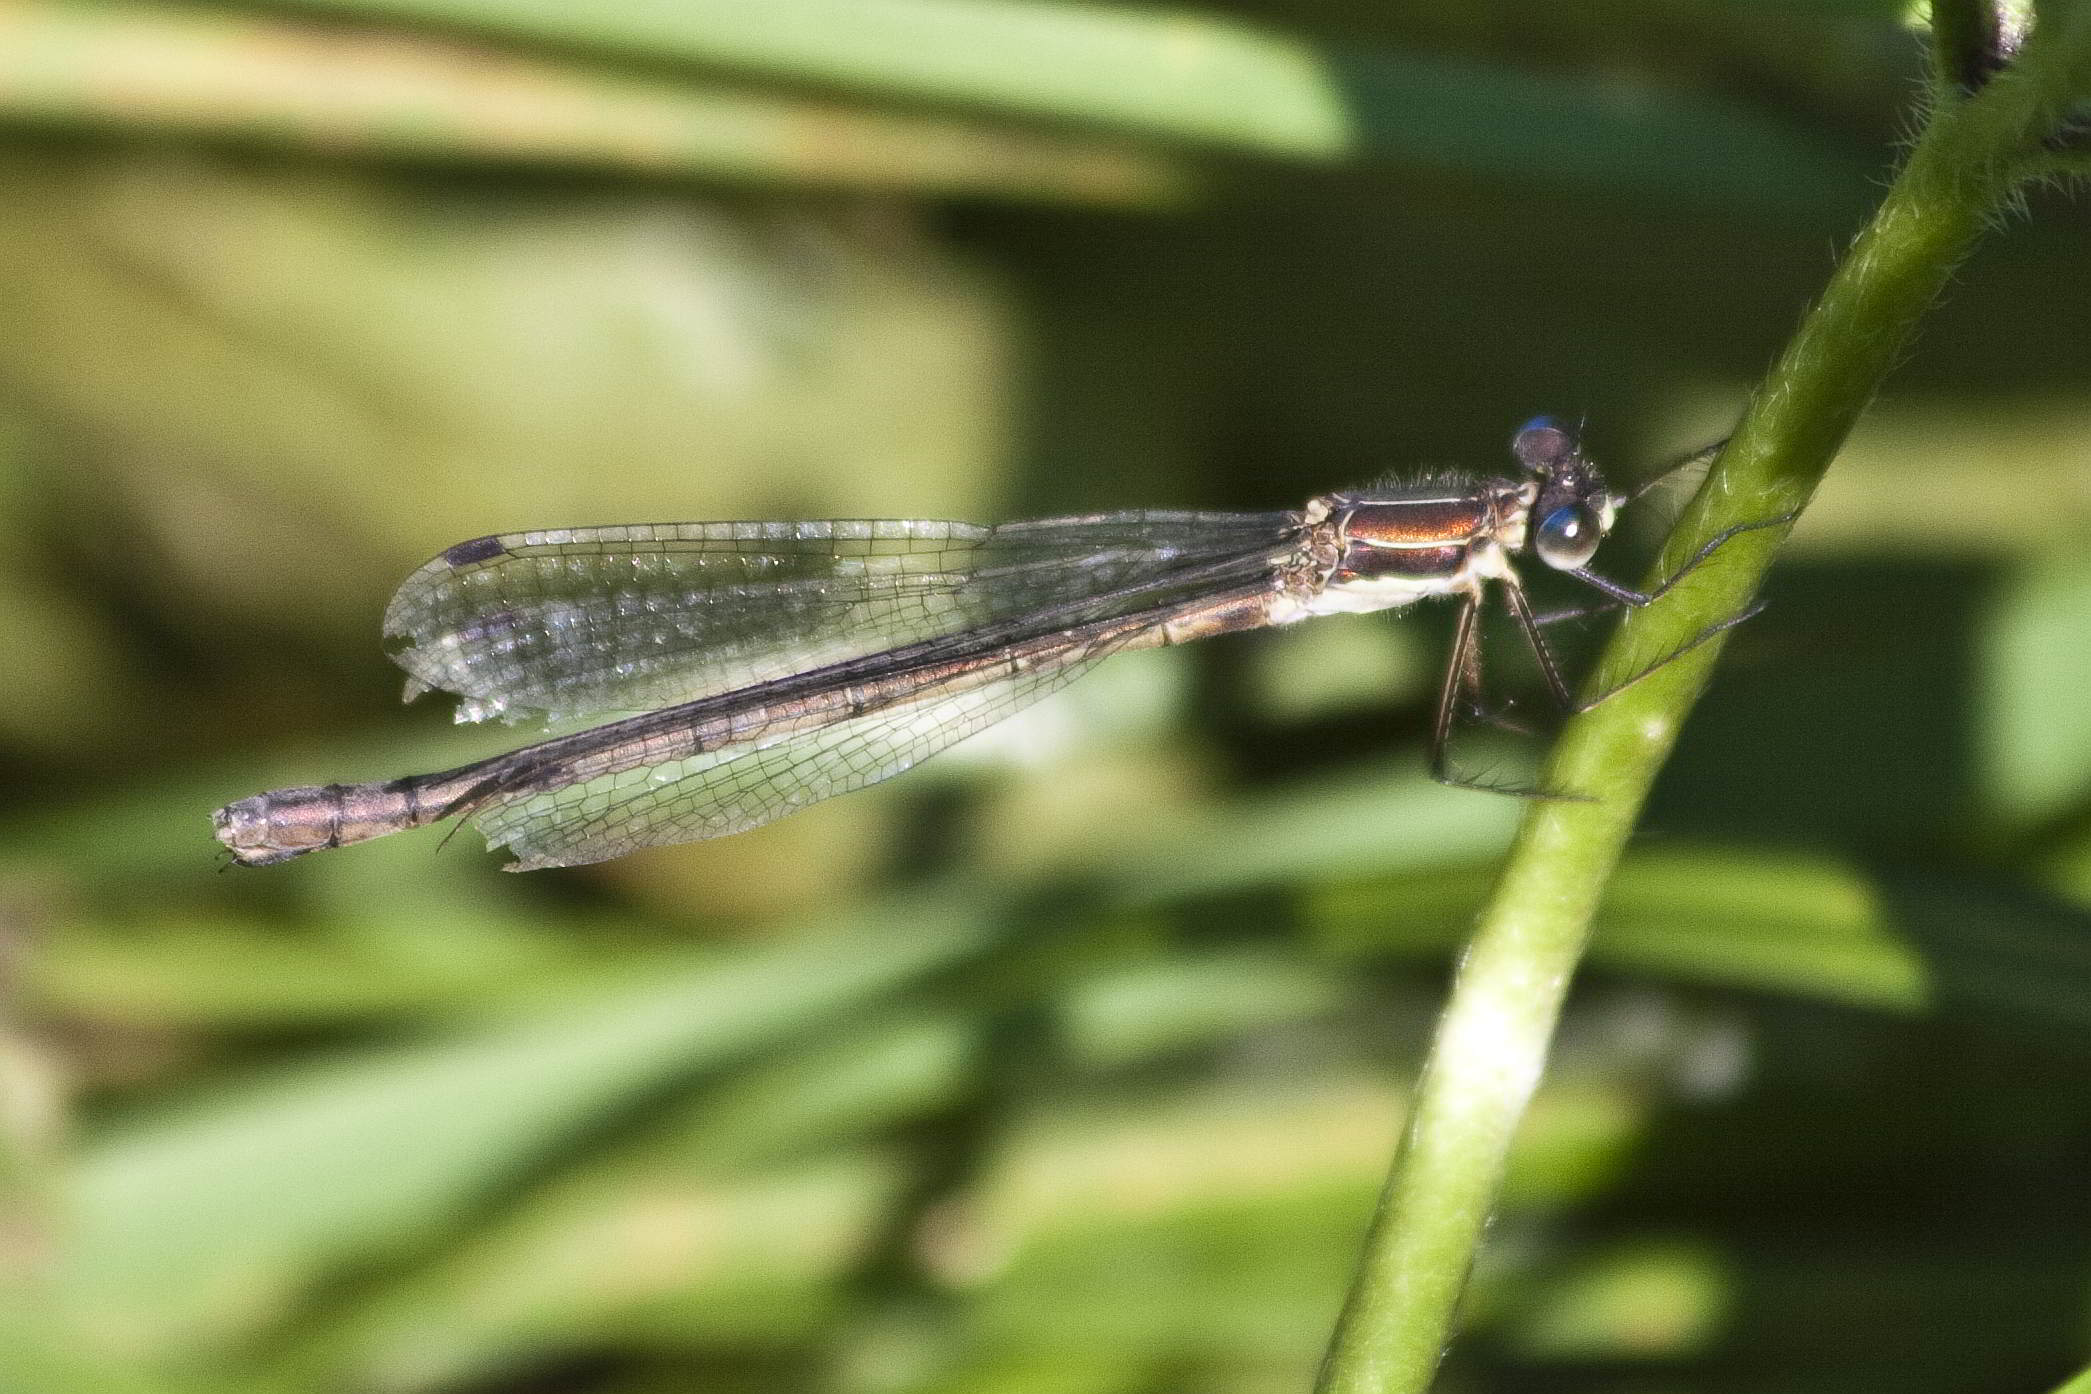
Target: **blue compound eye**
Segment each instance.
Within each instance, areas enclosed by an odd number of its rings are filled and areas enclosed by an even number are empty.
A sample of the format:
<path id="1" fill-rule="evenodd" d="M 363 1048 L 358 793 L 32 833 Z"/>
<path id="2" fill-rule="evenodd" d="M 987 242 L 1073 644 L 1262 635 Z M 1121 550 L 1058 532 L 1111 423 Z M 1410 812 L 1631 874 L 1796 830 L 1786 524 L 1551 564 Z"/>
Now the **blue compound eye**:
<path id="1" fill-rule="evenodd" d="M 1555 509 L 1540 523 L 1533 545 L 1538 556 L 1548 566 L 1557 569 L 1572 570 L 1587 565 L 1605 536 L 1602 521 L 1594 509 L 1584 504 L 1570 504 Z"/>
<path id="2" fill-rule="evenodd" d="M 1512 442 L 1513 453 L 1527 470 L 1537 473 L 1551 471 L 1575 455 L 1577 444 L 1572 433 L 1555 418 L 1540 416 L 1526 422 L 1515 435 Z"/>

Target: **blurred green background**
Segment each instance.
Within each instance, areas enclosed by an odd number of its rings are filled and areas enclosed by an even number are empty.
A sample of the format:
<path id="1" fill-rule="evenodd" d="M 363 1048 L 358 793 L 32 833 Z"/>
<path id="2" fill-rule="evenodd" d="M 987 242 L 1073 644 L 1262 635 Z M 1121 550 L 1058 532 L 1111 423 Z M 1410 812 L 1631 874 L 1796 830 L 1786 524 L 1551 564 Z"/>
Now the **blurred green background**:
<path id="1" fill-rule="evenodd" d="M 765 516 L 1005 517 L 1138 506 L 1277 508 L 1396 469 L 1500 467 L 1516 423 L 1542 410 L 1585 421 L 1594 454 L 1629 481 L 1722 434 L 1880 188 L 1924 98 L 1923 39 L 1894 4 L 1728 0 L 1136 6 L 994 0 L 319 0 L 250 7 L 0 0 L 0 1390 L 180 1394 L 820 1390 L 1251 1394 L 1305 1388 L 1338 1305 L 1450 962 L 1518 812 L 1514 801 L 1429 785 L 1422 755 L 1446 616 L 1363 617 L 1126 659 L 905 779 L 726 841 L 512 878 L 466 834 L 423 834 L 221 877 L 208 812 L 267 786 L 422 772 L 522 742 L 529 732 L 450 726 L 441 700 L 400 709 L 377 618 L 409 569 L 456 539 L 527 526 Z M 1610 900 L 1441 1384 L 1448 1390 L 1991 1390 L 2056 1384 L 2091 1343 L 2091 237 L 2082 202 L 2047 194 L 1990 241 L 1830 478 L 1692 725 Z M 1528 750 L 1470 742 L 1470 761 L 1516 767 Z"/>

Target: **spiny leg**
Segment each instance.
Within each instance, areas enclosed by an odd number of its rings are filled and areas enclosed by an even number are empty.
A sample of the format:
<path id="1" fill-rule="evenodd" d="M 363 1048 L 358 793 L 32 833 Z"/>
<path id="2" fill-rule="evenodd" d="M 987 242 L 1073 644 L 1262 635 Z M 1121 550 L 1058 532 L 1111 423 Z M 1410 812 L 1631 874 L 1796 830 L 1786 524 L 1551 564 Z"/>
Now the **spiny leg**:
<path id="1" fill-rule="evenodd" d="M 1509 607 L 1534 654 L 1550 692 L 1560 710 L 1565 712 L 1574 710 L 1574 701 L 1551 650 L 1545 640 L 1540 621 L 1522 587 L 1513 576 L 1500 583 Z"/>
<path id="2" fill-rule="evenodd" d="M 1482 608 L 1486 601 L 1477 596 L 1471 601 L 1476 613 L 1474 637 L 1465 648 L 1460 674 L 1458 708 L 1467 718 L 1519 735 L 1532 735 L 1530 728 L 1510 717 L 1507 711 L 1516 704 L 1506 697 L 1498 707 L 1489 701 L 1485 671 L 1485 649 Z"/>
<path id="3" fill-rule="evenodd" d="M 1789 512 L 1772 518 L 1737 524 L 1721 531 L 1695 551 L 1679 568 L 1649 592 L 1639 591 L 1599 575 L 1586 567 L 1567 569 L 1565 573 L 1602 592 L 1621 604 L 1634 608 L 1642 608 L 1661 598 L 1735 537 L 1746 533 L 1790 524 L 1799 516 L 1797 512 Z"/>
<path id="4" fill-rule="evenodd" d="M 1707 626 L 1677 647 L 1591 698 L 1571 705 L 1571 712 L 1577 714 L 1591 710 L 1644 680 L 1724 632 L 1743 624 L 1761 614 L 1766 607 L 1765 602 L 1759 601 L 1751 604 L 1738 614 Z"/>
<path id="5" fill-rule="evenodd" d="M 1615 612 L 1625 607 L 1614 601 L 1604 600 L 1585 605 L 1568 606 L 1536 612 L 1533 617 L 1535 624 L 1543 630 L 1565 623 Z"/>
<path id="6" fill-rule="evenodd" d="M 1431 743 L 1430 768 L 1432 779 L 1444 785 L 1523 798 L 1580 800 L 1581 796 L 1536 789 L 1493 784 L 1459 774 L 1451 766 L 1450 743 L 1457 717 L 1468 690 L 1474 690 L 1473 712 L 1482 718 L 1516 731 L 1521 729 L 1488 712 L 1481 702 L 1481 670 L 1479 644 L 1481 597 L 1472 593 L 1465 598 L 1459 616 L 1441 690 Z M 1551 669 L 1550 656 L 1542 665 Z M 1558 683 L 1558 672 L 1553 672 L 1553 681 Z M 1566 699 L 1565 688 L 1559 694 Z"/>
<path id="7" fill-rule="evenodd" d="M 1791 512 L 1776 517 L 1735 525 L 1720 532 L 1695 551 L 1681 567 L 1648 593 L 1638 592 L 1580 567 L 1567 573 L 1605 593 L 1615 605 L 1640 609 L 1661 598 L 1738 534 L 1790 524 L 1799 514 Z M 1591 699 L 1569 706 L 1574 713 L 1588 710 L 1652 675 L 1720 634 L 1757 616 L 1764 607 L 1757 601 L 1738 614 L 1710 624 L 1673 649 Z"/>
<path id="8" fill-rule="evenodd" d="M 1447 786 L 1486 789 L 1493 787 L 1457 775 L 1450 766 L 1449 745 L 1460 704 L 1468 686 L 1479 679 L 1476 648 L 1479 601 L 1477 596 L 1469 593 L 1462 602 L 1438 701 L 1430 747 L 1430 771 L 1433 779 Z"/>

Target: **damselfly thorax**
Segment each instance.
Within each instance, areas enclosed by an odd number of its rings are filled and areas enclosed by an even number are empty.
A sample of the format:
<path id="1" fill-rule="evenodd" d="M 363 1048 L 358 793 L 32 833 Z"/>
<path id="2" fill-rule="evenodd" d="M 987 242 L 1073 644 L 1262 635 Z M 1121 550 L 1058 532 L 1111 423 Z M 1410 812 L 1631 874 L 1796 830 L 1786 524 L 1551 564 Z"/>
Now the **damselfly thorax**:
<path id="1" fill-rule="evenodd" d="M 440 773 L 373 783 L 294 787 L 235 802 L 215 814 L 216 834 L 238 864 L 262 865 L 452 817 L 469 819 L 521 869 L 599 861 L 646 846 L 715 837 L 757 826 L 822 799 L 883 780 L 1057 689 L 1108 655 L 1336 613 L 1398 609 L 1440 595 L 1461 603 L 1433 730 L 1432 774 L 1459 785 L 1446 751 L 1456 716 L 1481 708 L 1478 615 L 1491 588 L 1504 597 L 1559 705 L 1572 702 L 1514 563 L 1525 556 L 1599 590 L 1611 605 L 1647 605 L 1742 528 L 1719 536 L 1655 591 L 1638 592 L 1588 569 L 1621 504 L 1563 426 L 1541 418 L 1515 435 L 1516 476 L 1386 486 L 1316 498 L 1294 513 L 1132 511 L 984 526 L 920 520 L 623 525 L 490 536 L 455 545 L 413 573 L 392 601 L 384 623 L 412 695 L 435 688 L 459 695 L 461 720 L 490 716 L 607 717 L 604 723 Z"/>

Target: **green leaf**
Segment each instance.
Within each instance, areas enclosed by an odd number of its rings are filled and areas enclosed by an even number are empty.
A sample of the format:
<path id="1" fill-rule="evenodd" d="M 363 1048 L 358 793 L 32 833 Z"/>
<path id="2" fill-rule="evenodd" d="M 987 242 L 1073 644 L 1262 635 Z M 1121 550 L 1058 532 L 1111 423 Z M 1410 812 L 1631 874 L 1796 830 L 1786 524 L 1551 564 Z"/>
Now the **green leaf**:
<path id="1" fill-rule="evenodd" d="M 1190 14 L 1039 0 L 770 0 L 755 6 L 735 0 L 606 0 L 583 6 L 556 0 L 300 0 L 305 8 L 365 17 L 377 15 L 684 66 L 721 69 L 912 101 L 958 103 L 1304 157 L 1331 157 L 1349 146 L 1349 121 L 1334 82 L 1307 45 L 1236 22 Z"/>
<path id="2" fill-rule="evenodd" d="M 1877 1009 L 1915 1012 L 1932 1001 L 1928 974 L 1917 949 L 1897 934 L 1868 876 L 1834 859 L 1802 854 L 1706 848 L 1637 853 L 1623 864 L 1608 891 L 1591 948 L 1592 960 L 1611 968 L 1679 981 L 1789 994 Z M 1480 867 L 1449 884 L 1432 885 L 1408 878 L 1362 882 L 1314 896 L 1314 921 L 1332 946 L 1347 952 L 1445 952 L 1455 947 L 1488 876 Z M 1385 913 L 1391 903 L 1406 907 L 1398 917 Z"/>
<path id="3" fill-rule="evenodd" d="M 1046 0 L 770 0 L 756 7 L 734 0 L 610 0 L 580 7 L 557 0 L 294 0 L 300 7 L 360 17 L 382 16 L 713 74 L 724 71 L 886 102 L 948 105 L 1304 162 L 1365 158 L 1452 169 L 1511 183 L 1584 184 L 1694 202 L 1787 209 L 1844 200 L 1872 172 L 1831 142 L 1808 139 L 1785 118 L 1725 97 L 1642 86 L 1624 100 L 1614 84 L 1550 75 L 1533 67 L 1311 42 L 1290 33 L 1197 13 Z"/>
<path id="4" fill-rule="evenodd" d="M 2073 1041 L 2091 1015 L 2091 914 L 2018 881 L 1897 868 L 1869 869 L 1844 860 L 1804 852 L 1675 847 L 1629 855 L 1609 885 L 1589 950 L 1593 964 L 1660 980 L 1761 992 L 1902 1015 L 1957 1013 Z M 1437 954 L 1455 949 L 1487 874 L 1478 868 L 1462 876 L 1378 878 L 1314 894 L 1310 920 L 1331 947 L 1346 953 Z"/>
<path id="5" fill-rule="evenodd" d="M 423 1245 L 463 1211 L 662 1092 L 760 1051 L 957 958 L 980 945 L 964 905 L 928 905 L 840 925 L 818 941 L 750 954 L 732 962 L 699 961 L 678 975 L 654 972 L 642 985 L 570 995 L 538 1013 L 445 1040 L 304 1065 L 114 1133 L 82 1158 L 63 1276 L 71 1302 L 118 1346 L 161 1354 L 243 1330 L 321 1272 Z"/>
<path id="6" fill-rule="evenodd" d="M 2000 597 L 1977 668 L 1990 691 L 1978 708 L 1988 718 L 1982 741 L 1986 793 L 1994 810 L 2020 825 L 2055 816 L 2091 798 L 2091 640 L 2091 561 L 2062 551 L 2029 564 L 2011 578 Z"/>
<path id="7" fill-rule="evenodd" d="M 1936 983 L 1920 949 L 1903 934 L 1868 875 L 1835 859 L 1807 854 L 1710 850 L 1636 853 L 1623 864 L 1607 891 L 1591 948 L 1594 961 L 1612 967 L 1707 984 L 1770 991 L 1875 1009 L 1910 1013 L 1937 1005 Z"/>
<path id="8" fill-rule="evenodd" d="M 1181 191 L 1181 172 L 1157 155 L 1058 133 L 887 111 L 687 77 L 678 80 L 378 27 L 360 29 L 186 7 L 48 0 L 15 6 L 0 30 L 0 121 L 207 136 L 236 143 L 324 152 L 501 164 L 531 162 L 657 176 L 700 176 L 1108 203 L 1154 203 Z"/>

